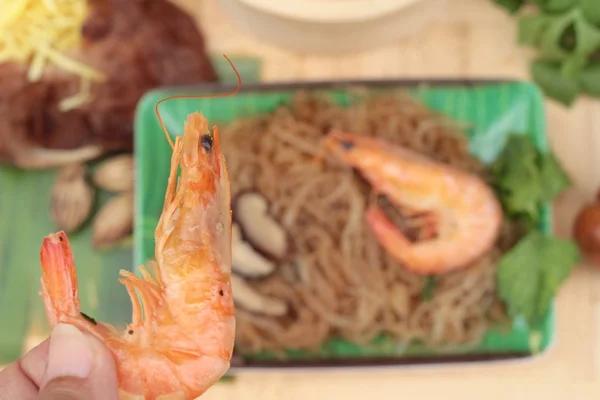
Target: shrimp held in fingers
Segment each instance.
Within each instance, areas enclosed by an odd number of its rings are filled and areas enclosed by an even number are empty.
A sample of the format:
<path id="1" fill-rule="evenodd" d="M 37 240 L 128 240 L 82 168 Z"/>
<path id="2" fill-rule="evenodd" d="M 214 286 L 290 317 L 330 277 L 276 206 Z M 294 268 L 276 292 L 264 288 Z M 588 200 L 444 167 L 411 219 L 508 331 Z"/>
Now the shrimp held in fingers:
<path id="1" fill-rule="evenodd" d="M 384 249 L 408 269 L 421 274 L 440 274 L 468 266 L 492 247 L 498 235 L 503 217 L 501 206 L 492 189 L 479 177 L 437 162 L 404 148 L 391 145 L 379 140 L 338 132 L 331 132 L 325 140 L 325 149 L 332 153 L 338 160 L 356 169 L 370 184 L 376 193 L 385 196 L 389 202 L 401 208 L 409 209 L 412 213 L 428 215 L 435 221 L 435 236 L 415 241 L 409 239 L 402 230 L 391 221 L 380 206 L 373 204 L 366 213 L 366 219 L 377 240 Z"/>
<path id="2" fill-rule="evenodd" d="M 235 328 L 234 307 L 230 284 L 231 262 L 231 234 L 230 185 L 224 157 L 221 151 L 217 127 L 210 133 L 205 117 L 195 112 L 186 121 L 183 137 L 178 137 L 174 143 L 170 172 L 163 210 L 155 233 L 156 257 L 154 276 L 142 267 L 141 277 L 121 270 L 121 280 L 130 295 L 133 306 L 133 321 L 121 335 L 110 325 L 97 322 L 81 313 L 74 260 L 67 236 L 62 231 L 44 238 L 41 250 L 42 278 L 42 295 L 51 327 L 60 322 L 69 323 L 100 338 L 113 353 L 117 367 L 121 399 L 192 399 L 198 397 L 216 382 L 228 370 L 233 349 Z M 182 173 L 177 179 L 178 166 Z"/>

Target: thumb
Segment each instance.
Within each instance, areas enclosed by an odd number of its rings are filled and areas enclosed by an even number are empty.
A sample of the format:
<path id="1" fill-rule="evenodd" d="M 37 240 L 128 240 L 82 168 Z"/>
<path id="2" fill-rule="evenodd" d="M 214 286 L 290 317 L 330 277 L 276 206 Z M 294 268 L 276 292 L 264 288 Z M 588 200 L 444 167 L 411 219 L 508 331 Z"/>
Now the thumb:
<path id="1" fill-rule="evenodd" d="M 96 338 L 83 333 L 73 326 L 60 323 L 54 328 L 50 337 L 48 360 L 47 368 L 39 390 L 38 400 L 92 400 L 99 399 L 114 400 L 118 398 L 117 379 L 114 360 L 108 349 Z"/>

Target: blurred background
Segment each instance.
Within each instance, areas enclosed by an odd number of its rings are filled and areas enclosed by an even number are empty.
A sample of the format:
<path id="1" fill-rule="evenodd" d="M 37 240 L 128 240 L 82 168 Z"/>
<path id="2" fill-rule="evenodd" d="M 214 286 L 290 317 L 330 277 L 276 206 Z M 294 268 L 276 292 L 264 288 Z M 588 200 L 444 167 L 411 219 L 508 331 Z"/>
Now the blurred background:
<path id="1" fill-rule="evenodd" d="M 461 398 L 596 398 L 600 375 L 600 3 L 596 0 L 230 0 L 0 1 L 0 333 L 0 365 L 7 364 L 44 339 L 48 330 L 39 293 L 39 247 L 44 236 L 61 228 L 68 232 L 76 257 L 83 311 L 121 328 L 130 321 L 131 307 L 127 293 L 117 280 L 119 268 L 135 271 L 154 257 L 154 232 L 162 207 L 171 153 L 154 113 L 154 103 L 169 95 L 222 91 L 235 85 L 236 75 L 222 55 L 229 56 L 244 82 L 242 92 L 230 98 L 174 101 L 160 108 L 170 134 L 181 134 L 186 115 L 198 110 L 223 130 L 225 154 L 231 167 L 234 197 L 240 201 L 248 191 L 269 206 L 271 219 L 286 235 L 284 250 L 260 248 L 249 232 L 261 210 L 232 211 L 251 254 L 238 257 L 234 294 L 239 313 L 235 355 L 229 375 L 205 394 L 206 399 L 355 399 L 412 395 L 435 399 L 461 392 Z M 362 217 L 363 207 L 377 200 L 357 174 L 329 165 L 323 175 L 302 174 L 324 135 L 334 128 L 375 137 L 409 148 L 445 164 L 449 171 L 466 170 L 491 186 L 504 214 L 497 218 L 478 213 L 458 214 L 458 218 L 487 218 L 500 232 L 468 266 L 448 272 L 395 259 L 374 236 Z M 401 221 L 416 224 L 420 241 L 425 227 L 403 214 Z M 255 261 L 257 252 L 265 256 L 259 269 Z"/>

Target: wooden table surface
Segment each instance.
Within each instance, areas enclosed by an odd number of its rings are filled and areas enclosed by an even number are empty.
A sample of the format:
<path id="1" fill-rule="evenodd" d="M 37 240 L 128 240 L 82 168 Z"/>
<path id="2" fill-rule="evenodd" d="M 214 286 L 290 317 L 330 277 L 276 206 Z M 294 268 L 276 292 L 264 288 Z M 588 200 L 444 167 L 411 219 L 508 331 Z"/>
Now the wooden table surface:
<path id="1" fill-rule="evenodd" d="M 600 309 L 600 268 L 581 266 L 560 291 L 557 301 L 557 327 L 556 342 L 550 351 L 538 359 L 510 364 L 480 365 L 350 372 L 252 375 L 240 377 L 232 384 L 217 384 L 202 398 L 227 400 L 323 399 L 356 399 L 402 397 L 418 394 L 421 399 L 496 399 L 585 399 L 600 398 Z M 366 53 L 332 57 L 288 52 L 261 42 L 236 27 L 219 8 L 216 0 L 173 0 L 197 16 L 206 35 L 210 51 L 234 55 L 243 54 L 263 59 L 263 80 L 270 81 L 358 78 L 439 77 L 466 78 L 480 77 L 528 79 L 528 66 L 532 53 L 516 45 L 516 22 L 488 0 L 452 0 L 443 19 L 419 34 L 396 44 Z M 600 184 L 600 101 L 581 99 L 569 110 L 547 100 L 547 115 L 551 145 L 574 181 L 574 188 L 559 199 L 555 207 L 555 228 L 558 235 L 569 236 L 574 216 L 580 206 L 591 199 Z"/>

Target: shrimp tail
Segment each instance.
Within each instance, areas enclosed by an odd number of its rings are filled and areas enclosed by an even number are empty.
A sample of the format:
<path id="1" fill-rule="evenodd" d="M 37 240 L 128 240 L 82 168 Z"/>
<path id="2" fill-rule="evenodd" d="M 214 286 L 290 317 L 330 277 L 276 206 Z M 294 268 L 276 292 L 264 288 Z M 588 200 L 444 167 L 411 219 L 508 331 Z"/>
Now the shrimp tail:
<path id="1" fill-rule="evenodd" d="M 81 312 L 76 269 L 71 247 L 67 235 L 61 231 L 44 237 L 41 248 L 40 257 L 42 273 L 41 284 L 41 292 L 48 321 L 51 328 L 60 323 L 68 323 L 82 330 L 87 331 L 102 340 L 109 338 L 117 331 L 110 325 L 97 322 L 92 318 Z"/>
<path id="2" fill-rule="evenodd" d="M 62 321 L 66 318 L 80 315 L 80 302 L 78 292 L 78 285 L 74 260 L 70 244 L 65 233 L 61 231 L 55 234 L 51 234 L 45 237 L 42 244 L 40 256 L 42 270 L 41 287 L 41 291 L 47 316 L 51 327 Z"/>

